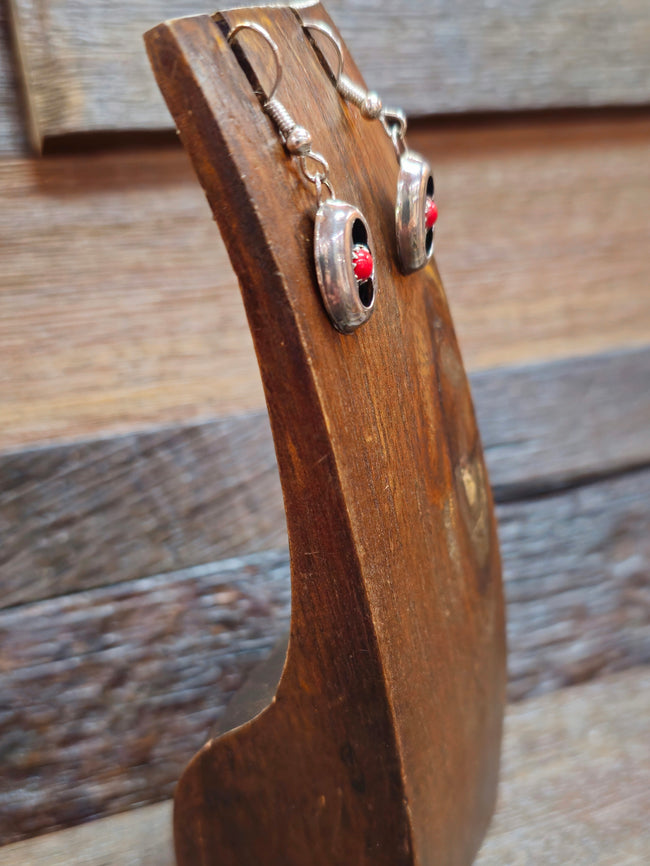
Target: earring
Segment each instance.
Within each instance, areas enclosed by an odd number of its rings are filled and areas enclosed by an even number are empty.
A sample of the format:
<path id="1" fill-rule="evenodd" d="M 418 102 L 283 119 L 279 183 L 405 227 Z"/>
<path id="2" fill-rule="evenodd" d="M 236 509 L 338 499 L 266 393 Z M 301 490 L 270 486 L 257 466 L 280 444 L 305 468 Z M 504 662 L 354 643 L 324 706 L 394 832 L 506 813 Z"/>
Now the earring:
<path id="1" fill-rule="evenodd" d="M 272 50 L 275 64 L 275 81 L 268 96 L 264 95 L 263 110 L 271 119 L 286 150 L 296 163 L 303 178 L 315 186 L 317 205 L 314 230 L 314 256 L 317 280 L 325 308 L 335 328 L 342 333 L 349 334 L 369 319 L 374 309 L 376 292 L 372 237 L 366 220 L 358 209 L 336 197 L 329 175 L 329 166 L 323 155 L 313 150 L 310 132 L 295 122 L 285 107 L 275 95 L 283 75 L 278 46 L 264 28 L 254 23 L 242 23 L 235 26 L 227 37 L 231 44 L 242 30 L 251 30 L 263 37 Z"/>
<path id="2" fill-rule="evenodd" d="M 356 105 L 366 119 L 379 119 L 394 146 L 399 165 L 395 213 L 395 219 L 398 259 L 402 271 L 408 274 L 424 266 L 432 256 L 434 243 L 434 232 L 438 214 L 434 196 L 434 182 L 430 166 L 422 157 L 407 148 L 405 137 L 407 123 L 404 114 L 400 111 L 384 109 L 378 95 L 371 91 L 365 91 L 342 72 L 344 63 L 341 44 L 333 32 L 326 24 L 303 24 L 306 32 L 316 31 L 326 36 L 336 49 L 338 67 L 335 75 L 328 69 L 333 76 L 336 89 L 344 99 Z"/>

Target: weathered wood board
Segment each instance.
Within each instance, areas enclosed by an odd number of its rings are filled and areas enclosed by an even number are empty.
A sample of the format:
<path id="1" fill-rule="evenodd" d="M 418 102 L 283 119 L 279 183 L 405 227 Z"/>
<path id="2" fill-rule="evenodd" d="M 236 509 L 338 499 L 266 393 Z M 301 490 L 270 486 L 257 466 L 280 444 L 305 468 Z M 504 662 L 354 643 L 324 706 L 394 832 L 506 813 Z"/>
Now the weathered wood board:
<path id="1" fill-rule="evenodd" d="M 481 433 L 485 446 L 492 485 L 497 501 L 514 500 L 648 465 L 650 460 L 650 348 L 582 357 L 521 367 L 500 368 L 472 373 L 471 381 Z"/>
<path id="2" fill-rule="evenodd" d="M 80 590 L 286 545 L 286 527 L 274 449 L 266 413 L 259 412 L 200 424 L 0 454 L 0 535 L 4 540 L 0 557 L 1 607 Z M 497 501 L 512 500 L 650 464 L 650 348 L 614 354 L 473 373 L 471 383 L 492 485 Z"/>
<path id="3" fill-rule="evenodd" d="M 625 666 L 650 662 L 650 468 L 551 494 L 497 506 L 508 610 L 509 668 L 509 696 L 511 700 L 577 683 Z"/>
<path id="4" fill-rule="evenodd" d="M 237 285 L 220 238 L 184 154 L 177 150 L 147 150 L 31 161 L 0 161 L 0 260 L 0 367 L 5 375 L 0 388 L 0 450 L 55 439 L 84 438 L 263 408 L 261 386 Z M 542 119 L 485 126 L 479 122 L 440 128 L 431 122 L 414 128 L 409 140 L 435 165 L 440 212 L 436 256 L 445 280 L 465 362 L 470 369 L 547 360 L 645 344 L 650 332 L 650 258 L 647 254 L 647 215 L 650 211 L 650 119 L 605 117 L 586 120 Z"/>
<path id="5" fill-rule="evenodd" d="M 239 687 L 250 668 L 268 654 L 277 632 L 288 629 L 290 585 L 286 553 L 258 555 L 244 562 L 232 561 L 213 566 L 198 566 L 180 574 L 163 575 L 4 611 L 0 616 L 0 656 L 3 661 L 3 706 L 2 723 L 3 772 L 0 787 L 0 839 L 7 841 L 65 823 L 77 823 L 94 815 L 111 813 L 170 796 L 183 767 L 208 736 L 228 697 Z"/>
<path id="6" fill-rule="evenodd" d="M 182 767 L 213 729 L 227 701 L 255 662 L 266 655 L 288 624 L 290 580 L 287 551 L 276 551 L 118 584 L 0 611 L 0 656 L 3 661 L 3 713 L 0 723 L 0 748 L 5 760 L 0 792 L 0 835 L 5 841 L 170 796 Z M 512 700 L 570 685 L 650 660 L 650 469 L 558 493 L 498 506 L 509 629 L 509 695 Z"/>
<path id="7" fill-rule="evenodd" d="M 604 678 L 578 688 L 572 688 L 512 706 L 506 718 L 500 803 L 489 834 L 474 866 L 551 866 L 556 863 L 577 866 L 645 866 L 650 845 L 650 755 L 647 724 L 650 708 L 650 670 L 642 668 L 621 675 Z"/>
<path id="8" fill-rule="evenodd" d="M 225 558 L 287 545 L 286 526 L 276 460 L 266 413 L 219 420 L 204 424 L 15 453 L 0 456 L 0 533 L 5 539 L 0 557 L 1 606 L 22 603 Z"/>
<path id="9" fill-rule="evenodd" d="M 92 821 L 67 829 L 0 847 L 0 862 L 5 866 L 176 866 L 172 840 L 172 801 L 165 801 L 155 805 L 139 808 L 110 817 Z"/>
<path id="10" fill-rule="evenodd" d="M 506 716 L 499 808 L 475 866 L 548 866 L 559 863 L 575 866 L 646 866 L 650 837 L 647 815 L 650 808 L 650 768 L 647 745 L 647 719 L 650 712 L 650 671 L 640 668 L 509 706 Z M 0 861 L 6 866 L 174 866 L 171 835 L 171 802 L 165 802 L 6 847 L 0 851 Z"/>
<path id="11" fill-rule="evenodd" d="M 517 0 L 505 0 L 497 4 L 454 3 L 450 0 L 399 0 L 375 15 L 376 8 L 358 0 L 333 0 L 327 5 L 347 41 L 351 40 L 363 76 L 386 100 L 414 114 L 584 106 L 638 105 L 650 102 L 650 9 L 644 0 L 628 0 L 623 4 L 612 4 L 606 0 L 569 0 L 551 5 L 541 0 L 532 0 L 523 7 Z M 83 131 L 130 130 L 169 128 L 172 124 L 156 88 L 142 49 L 140 34 L 163 19 L 212 10 L 192 0 L 147 0 L 93 3 L 81 16 L 75 0 L 11 0 L 16 35 L 28 88 L 33 141 L 38 148 L 47 137 Z"/>

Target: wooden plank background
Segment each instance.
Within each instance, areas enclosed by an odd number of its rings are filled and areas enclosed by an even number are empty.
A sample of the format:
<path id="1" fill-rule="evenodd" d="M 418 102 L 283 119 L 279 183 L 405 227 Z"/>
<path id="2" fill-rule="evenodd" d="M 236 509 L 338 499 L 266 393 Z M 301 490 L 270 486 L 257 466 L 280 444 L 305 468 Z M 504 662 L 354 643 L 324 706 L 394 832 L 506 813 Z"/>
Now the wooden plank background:
<path id="1" fill-rule="evenodd" d="M 171 127 L 147 67 L 140 34 L 163 17 L 203 10 L 178 2 L 93 3 L 83 12 L 70 0 L 0 0 L 0 650 L 3 698 L 0 707 L 0 843 L 167 798 L 186 759 L 203 741 L 253 664 L 267 653 L 287 624 L 289 577 L 283 509 L 260 383 L 236 282 L 184 153 L 168 138 L 133 134 Z M 468 4 L 403 2 L 381 13 L 362 0 L 329 3 L 365 73 L 386 99 L 429 117 L 411 124 L 409 142 L 433 161 L 441 214 L 436 250 L 471 380 L 498 508 L 509 617 L 509 693 L 518 734 L 506 747 L 504 806 L 481 862 L 642 863 L 645 825 L 638 787 L 649 774 L 636 752 L 627 810 L 622 779 L 633 770 L 620 744 L 641 742 L 633 714 L 639 712 L 645 673 L 605 674 L 650 661 L 650 259 L 646 248 L 650 205 L 650 7 L 644 1 Z M 149 834 L 161 832 L 163 811 L 106 820 L 157 866 L 164 861 Z M 71 862 L 45 842 L 0 851 L 0 862 Z M 123 856 L 99 827 L 85 863 L 120 863 Z M 617 110 L 509 115 L 515 109 L 598 105 Z M 25 151 L 29 124 L 34 141 L 64 152 L 38 161 Z M 61 838 L 74 847 L 88 839 L 83 828 Z M 20 71 L 27 79 L 30 115 L 19 93 Z M 11 4 L 14 38 L 6 24 Z"/>
<path id="2" fill-rule="evenodd" d="M 5 759 L 0 791 L 0 837 L 7 841 L 170 795 L 183 765 L 208 737 L 229 698 L 255 663 L 265 657 L 288 626 L 290 580 L 287 551 L 267 552 L 246 557 L 118 583 L 0 610 L 0 656 L 3 661 L 3 712 L 0 721 L 0 749 Z M 513 700 L 580 682 L 608 672 L 650 661 L 650 512 L 650 469 L 498 507 L 507 606 L 509 653 L 509 697 Z"/>
<path id="3" fill-rule="evenodd" d="M 220 559 L 286 546 L 284 511 L 267 414 L 261 412 L 153 431 L 17 451 L 0 454 L 0 530 L 5 539 L 0 560 L 1 608 Z M 495 498 L 501 503 L 522 500 L 637 469 L 650 463 L 650 402 L 647 397 L 650 374 L 650 348 L 591 358 L 575 359 L 518 368 L 499 369 L 472 374 L 471 383 Z M 553 531 L 548 540 L 549 556 L 554 548 Z"/>
<path id="4" fill-rule="evenodd" d="M 644 104 L 650 100 L 650 8 L 645 0 L 625 0 L 624 8 L 607 0 L 580 0 L 551 4 L 542 0 L 503 0 L 499 3 L 481 4 L 448 0 L 401 0 L 375 14 L 377 7 L 362 0 L 334 0 L 327 7 L 353 50 L 364 77 L 385 99 L 412 114 L 631 104 Z M 170 120 L 157 91 L 142 50 L 141 34 L 163 19 L 205 11 L 195 0 L 148 0 L 92 3 L 81 16 L 74 0 L 11 0 L 28 92 L 34 142 L 39 147 L 44 138 L 73 132 L 115 129 L 137 130 L 170 128 Z"/>
<path id="5" fill-rule="evenodd" d="M 649 766 L 646 721 L 649 711 L 650 682 L 647 668 L 635 670 L 510 706 L 506 716 L 500 799 L 495 818 L 475 866 L 540 866 L 545 863 L 588 864 L 592 866 L 630 866 L 644 863 L 650 843 L 650 826 L 646 820 L 650 805 Z M 159 804 L 6 847 L 2 853 L 5 866 L 173 866 L 170 801 Z"/>
<path id="6" fill-rule="evenodd" d="M 261 384 L 237 286 L 220 239 L 183 152 L 161 149 L 0 162 L 0 258 L 0 297 L 8 312 L 0 318 L 0 365 L 6 376 L 0 403 L 6 419 L 0 432 L 0 447 L 10 448 L 54 438 L 79 438 L 263 408 Z M 590 353 L 646 343 L 650 329 L 650 258 L 647 254 L 647 215 L 650 211 L 650 121 L 646 116 L 603 117 L 568 120 L 542 118 L 489 125 L 480 122 L 441 128 L 429 121 L 414 128 L 411 143 L 429 156 L 437 173 L 441 216 L 437 239 L 438 263 L 446 285 L 466 365 L 472 370 Z"/>
<path id="7" fill-rule="evenodd" d="M 255 663 L 266 657 L 288 626 L 290 581 L 287 550 L 260 554 L 106 586 L 0 610 L 0 654 L 3 666 L 3 712 L 0 721 L 0 749 L 4 755 L 0 797 L 0 837 L 7 841 L 170 795 L 183 766 L 208 738 L 229 699 Z M 498 507 L 507 606 L 509 653 L 509 698 L 513 700 L 575 684 L 603 674 L 650 661 L 650 514 L 650 470 Z"/>

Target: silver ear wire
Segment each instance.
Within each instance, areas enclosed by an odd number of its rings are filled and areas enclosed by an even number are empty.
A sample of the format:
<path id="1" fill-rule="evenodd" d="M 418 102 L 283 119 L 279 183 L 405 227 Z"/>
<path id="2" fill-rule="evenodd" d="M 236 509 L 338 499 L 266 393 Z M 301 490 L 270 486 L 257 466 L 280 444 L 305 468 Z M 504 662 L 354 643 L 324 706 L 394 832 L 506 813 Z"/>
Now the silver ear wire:
<path id="1" fill-rule="evenodd" d="M 377 93 L 370 91 L 366 91 L 344 74 L 344 61 L 342 47 L 334 32 L 325 24 L 321 23 L 303 24 L 307 32 L 315 31 L 325 35 L 336 50 L 337 58 L 337 71 L 333 73 L 335 85 L 337 90 L 343 98 L 357 106 L 366 119 L 375 119 L 380 117 L 382 110 L 382 103 Z"/>
<path id="2" fill-rule="evenodd" d="M 311 147 L 311 137 L 308 131 L 296 123 L 282 103 L 276 98 L 275 94 L 281 82 L 283 71 L 278 46 L 267 31 L 260 25 L 254 22 L 242 22 L 234 27 L 228 35 L 228 41 L 231 45 L 242 30 L 249 30 L 255 32 L 264 39 L 272 50 L 276 71 L 274 83 L 268 96 L 263 93 L 264 99 L 263 108 L 276 126 L 286 147 L 292 155 L 306 155 L 310 153 Z"/>
<path id="3" fill-rule="evenodd" d="M 276 74 L 273 86 L 268 96 L 265 96 L 266 101 L 272 101 L 281 81 L 283 72 L 279 52 L 279 48 L 268 32 L 260 25 L 254 22 L 242 22 L 234 27 L 229 33 L 227 38 L 229 43 L 232 44 L 239 33 L 244 30 L 249 30 L 254 32 L 261 36 L 267 43 L 273 52 Z"/>
<path id="4" fill-rule="evenodd" d="M 343 73 L 344 61 L 341 43 L 328 24 L 319 23 L 303 23 L 303 27 L 308 34 L 313 32 L 323 34 L 336 49 L 337 63 L 336 72 L 328 64 L 336 89 L 344 99 L 356 105 L 366 119 L 379 119 L 395 150 L 399 166 L 395 212 L 395 224 L 398 261 L 403 272 L 409 273 L 423 267 L 432 256 L 435 224 L 437 217 L 437 209 L 434 199 L 433 177 L 429 164 L 421 157 L 408 149 L 405 137 L 407 124 L 405 115 L 401 111 L 383 108 L 380 98 L 373 91 L 366 91 Z M 319 50 L 320 57 L 325 60 L 323 53 Z"/>
<path id="5" fill-rule="evenodd" d="M 264 28 L 254 22 L 243 22 L 233 27 L 228 36 L 228 43 L 232 43 L 242 30 L 248 29 L 260 35 L 270 47 L 274 57 L 276 73 L 273 86 L 268 97 L 263 93 L 263 109 L 273 122 L 286 149 L 297 163 L 303 178 L 315 187 L 318 207 L 315 218 L 314 241 L 314 257 L 317 280 L 325 308 L 335 328 L 342 333 L 349 334 L 369 319 L 373 311 L 376 296 L 374 263 L 372 254 L 373 244 L 368 224 L 358 209 L 343 201 L 337 200 L 329 176 L 329 165 L 324 155 L 312 150 L 312 140 L 309 131 L 296 123 L 286 108 L 275 95 L 282 78 L 282 67 L 278 46 Z M 325 197 L 324 190 L 328 190 L 330 198 Z"/>

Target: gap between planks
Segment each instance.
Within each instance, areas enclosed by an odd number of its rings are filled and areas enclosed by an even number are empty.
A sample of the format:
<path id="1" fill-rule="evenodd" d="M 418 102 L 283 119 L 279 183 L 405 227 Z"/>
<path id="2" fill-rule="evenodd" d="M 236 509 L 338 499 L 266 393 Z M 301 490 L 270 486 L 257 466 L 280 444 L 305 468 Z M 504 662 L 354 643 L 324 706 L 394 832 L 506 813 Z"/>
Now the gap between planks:
<path id="1" fill-rule="evenodd" d="M 506 716 L 500 794 L 496 814 L 475 866 L 546 866 L 555 863 L 570 863 L 574 866 L 643 866 L 650 844 L 650 834 L 647 816 L 650 806 L 650 761 L 648 755 L 646 721 L 650 712 L 650 670 L 639 668 L 508 707 Z M 0 861 L 7 866 L 173 866 L 170 802 L 165 802 L 1 848 Z"/>
<path id="2" fill-rule="evenodd" d="M 0 214 L 0 366 L 4 375 L 0 393 L 3 420 L 0 451 L 46 441 L 83 438 L 259 409 L 263 407 L 262 389 L 237 284 L 201 192 L 183 153 L 174 148 L 121 153 L 0 162 L 0 192 L 5 204 Z M 645 227 L 650 206 L 650 118 L 646 115 L 624 118 L 607 116 L 586 119 L 538 118 L 487 125 L 478 121 L 438 129 L 434 120 L 415 125 L 410 142 L 430 158 L 435 170 L 440 211 L 437 253 L 467 367 L 471 370 L 579 355 L 645 344 L 650 332 L 650 264 Z"/>

